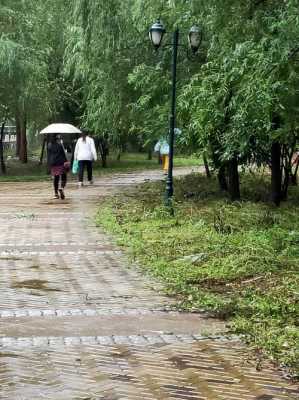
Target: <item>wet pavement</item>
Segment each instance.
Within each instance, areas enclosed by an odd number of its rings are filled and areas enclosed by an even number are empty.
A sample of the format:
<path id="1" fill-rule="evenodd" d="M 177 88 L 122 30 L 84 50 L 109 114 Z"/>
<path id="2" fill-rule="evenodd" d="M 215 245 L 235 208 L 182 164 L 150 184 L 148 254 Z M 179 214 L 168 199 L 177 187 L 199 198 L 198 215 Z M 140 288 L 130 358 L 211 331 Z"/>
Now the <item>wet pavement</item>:
<path id="1" fill-rule="evenodd" d="M 223 322 L 212 319 L 205 315 L 180 313 L 171 309 L 175 301 L 163 295 L 161 285 L 138 271 L 137 267 L 131 265 L 109 236 L 95 226 L 94 218 L 100 198 L 144 181 L 162 179 L 161 173 L 157 171 L 115 175 L 98 178 L 94 186 L 77 189 L 75 183 L 69 183 L 66 201 L 51 200 L 50 183 L 1 183 L 0 198 L 0 333 L 0 399 L 19 400 L 49 399 L 54 400 L 125 400 L 138 399 L 159 400 L 182 399 L 215 400 L 219 399 L 262 400 L 299 399 L 298 387 L 285 380 L 265 361 L 257 366 L 257 362 L 237 338 L 228 339 L 223 336 L 225 329 Z M 190 170 L 180 169 L 176 174 L 184 174 Z"/>

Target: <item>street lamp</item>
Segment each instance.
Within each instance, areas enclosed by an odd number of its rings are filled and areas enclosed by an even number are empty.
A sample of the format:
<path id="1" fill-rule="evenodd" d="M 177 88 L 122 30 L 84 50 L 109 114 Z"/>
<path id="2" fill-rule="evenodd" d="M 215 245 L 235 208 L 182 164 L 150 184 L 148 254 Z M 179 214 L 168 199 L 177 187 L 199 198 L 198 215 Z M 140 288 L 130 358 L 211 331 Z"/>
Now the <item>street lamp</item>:
<path id="1" fill-rule="evenodd" d="M 149 31 L 149 36 L 152 43 L 155 49 L 158 50 L 162 42 L 164 34 L 166 33 L 166 31 L 163 25 L 160 21 L 161 20 L 157 20 L 157 22 L 153 24 Z"/>
<path id="2" fill-rule="evenodd" d="M 166 204 L 170 205 L 173 194 L 173 164 L 174 144 L 174 140 L 176 117 L 176 92 L 177 70 L 177 55 L 179 43 L 179 30 L 177 27 L 173 33 L 172 51 L 173 55 L 172 64 L 172 82 L 171 105 L 169 128 L 169 165 L 166 183 Z M 158 19 L 157 22 L 153 24 L 149 31 L 149 37 L 156 51 L 161 45 L 164 36 L 166 32 L 165 26 Z M 202 35 L 201 31 L 198 27 L 194 26 L 190 29 L 188 36 L 189 45 L 194 56 L 200 46 L 202 39 Z"/>
<path id="3" fill-rule="evenodd" d="M 192 26 L 189 32 L 188 37 L 189 44 L 193 54 L 195 54 L 199 48 L 201 44 L 202 38 L 202 34 L 200 30 L 197 26 Z"/>

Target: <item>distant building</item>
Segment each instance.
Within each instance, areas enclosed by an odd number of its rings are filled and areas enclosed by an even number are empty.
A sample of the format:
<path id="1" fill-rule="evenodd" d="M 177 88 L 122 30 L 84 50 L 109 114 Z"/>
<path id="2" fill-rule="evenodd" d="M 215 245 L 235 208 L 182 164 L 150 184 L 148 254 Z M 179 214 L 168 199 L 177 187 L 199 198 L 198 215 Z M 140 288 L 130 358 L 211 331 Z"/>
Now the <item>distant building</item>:
<path id="1" fill-rule="evenodd" d="M 9 149 L 14 149 L 16 146 L 16 127 L 12 125 L 5 126 L 4 135 L 4 148 Z"/>

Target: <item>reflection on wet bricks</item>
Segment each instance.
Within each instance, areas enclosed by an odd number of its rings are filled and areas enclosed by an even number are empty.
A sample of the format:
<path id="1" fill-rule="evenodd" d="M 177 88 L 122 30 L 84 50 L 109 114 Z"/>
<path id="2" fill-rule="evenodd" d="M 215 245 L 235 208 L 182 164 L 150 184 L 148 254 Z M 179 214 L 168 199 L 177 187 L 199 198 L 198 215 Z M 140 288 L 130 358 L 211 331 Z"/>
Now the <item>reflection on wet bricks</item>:
<path id="1" fill-rule="evenodd" d="M 298 390 L 290 384 L 281 380 L 280 376 L 265 364 L 263 373 L 256 371 L 254 362 L 248 358 L 246 348 L 235 340 L 220 340 L 204 339 L 190 343 L 181 342 L 176 337 L 176 343 L 165 344 L 163 347 L 149 344 L 135 346 L 129 338 L 123 338 L 123 344 L 98 345 L 88 344 L 75 345 L 63 343 L 25 347 L 23 351 L 10 348 L 0 354 L 1 388 L 1 399 L 80 399 L 89 398 L 102 399 L 110 395 L 119 400 L 126 399 L 168 400 L 173 399 L 196 399 L 215 400 L 219 399 L 260 400 L 273 399 L 277 400 L 298 399 Z M 184 369 L 177 368 L 176 359 L 184 360 Z M 13 370 L 14 375 L 6 373 Z M 211 352 L 204 351 L 211 347 Z M 24 397 L 24 393 L 28 393 L 28 397 Z"/>

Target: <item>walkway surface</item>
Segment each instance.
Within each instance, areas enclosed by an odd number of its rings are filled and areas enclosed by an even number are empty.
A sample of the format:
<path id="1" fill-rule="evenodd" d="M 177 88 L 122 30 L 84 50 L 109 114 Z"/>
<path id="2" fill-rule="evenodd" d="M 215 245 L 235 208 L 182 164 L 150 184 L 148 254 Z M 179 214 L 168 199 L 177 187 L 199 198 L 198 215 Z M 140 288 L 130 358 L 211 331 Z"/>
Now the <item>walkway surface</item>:
<path id="1" fill-rule="evenodd" d="M 172 300 L 162 294 L 160 285 L 141 274 L 136 267 L 130 265 L 120 250 L 95 224 L 94 218 L 100 197 L 121 190 L 127 185 L 133 185 L 148 179 L 161 179 L 160 171 L 134 174 L 122 174 L 99 178 L 93 187 L 76 188 L 74 183 L 69 185 L 66 201 L 51 200 L 50 183 L 4 183 L 0 185 L 0 399 L 19 400 L 49 399 L 54 400 L 152 400 L 185 399 L 202 400 L 235 399 L 242 400 L 299 399 L 298 388 L 286 381 L 265 362 L 257 372 L 256 362 L 237 339 L 229 340 L 220 336 L 225 328 L 223 323 L 197 314 L 187 314 L 171 311 Z M 180 175 L 187 170 L 179 170 Z"/>

